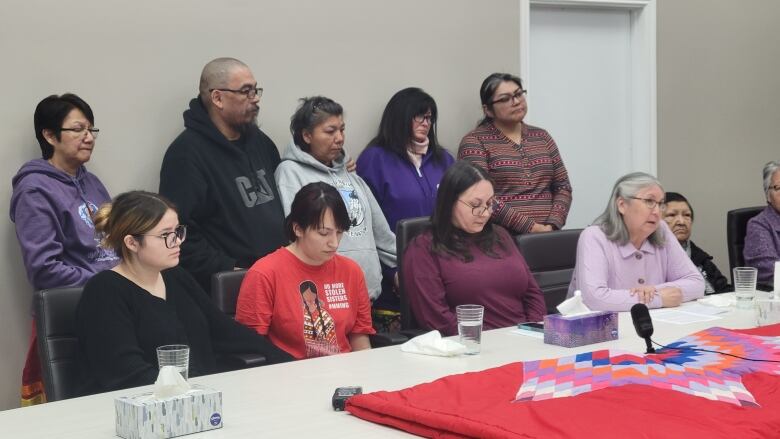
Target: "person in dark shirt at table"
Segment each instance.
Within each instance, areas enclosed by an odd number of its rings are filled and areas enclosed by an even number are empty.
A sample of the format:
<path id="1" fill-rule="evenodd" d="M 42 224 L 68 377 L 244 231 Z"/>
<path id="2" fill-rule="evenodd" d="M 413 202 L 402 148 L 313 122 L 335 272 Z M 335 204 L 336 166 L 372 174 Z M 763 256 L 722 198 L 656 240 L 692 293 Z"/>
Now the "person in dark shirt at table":
<path id="1" fill-rule="evenodd" d="M 97 232 L 103 233 L 104 245 L 121 255 L 121 262 L 115 268 L 98 273 L 87 282 L 76 313 L 76 329 L 82 355 L 84 386 L 81 393 L 86 394 L 152 384 L 158 375 L 156 348 L 163 345 L 184 344 L 190 347 L 189 377 L 216 373 L 215 353 L 258 353 L 264 355 L 270 364 L 293 359 L 262 336 L 236 322 L 216 308 L 195 280 L 178 265 L 181 244 L 186 237 L 186 226 L 180 225 L 177 214 L 170 202 L 157 194 L 135 191 L 119 195 L 112 203 L 103 205 L 93 218 Z"/>
<path id="2" fill-rule="evenodd" d="M 424 328 L 437 329 L 444 335 L 457 335 L 456 306 L 462 304 L 478 304 L 484 306 L 484 330 L 516 325 L 521 322 L 534 322 L 542 320 L 546 310 L 544 298 L 525 261 L 507 230 L 490 222 L 491 214 L 497 207 L 493 185 L 486 171 L 465 161 L 459 161 L 449 168 L 443 177 L 438 193 L 435 210 L 431 218 L 432 227 L 412 240 L 403 257 L 404 283 L 415 318 Z"/>
<path id="3" fill-rule="evenodd" d="M 666 207 L 663 212 L 663 218 L 685 251 L 705 279 L 705 294 L 710 294 L 726 292 L 731 290 L 728 280 L 720 271 L 713 261 L 713 257 L 696 245 L 691 239 L 694 214 L 693 208 L 684 196 L 675 192 L 665 192 Z"/>

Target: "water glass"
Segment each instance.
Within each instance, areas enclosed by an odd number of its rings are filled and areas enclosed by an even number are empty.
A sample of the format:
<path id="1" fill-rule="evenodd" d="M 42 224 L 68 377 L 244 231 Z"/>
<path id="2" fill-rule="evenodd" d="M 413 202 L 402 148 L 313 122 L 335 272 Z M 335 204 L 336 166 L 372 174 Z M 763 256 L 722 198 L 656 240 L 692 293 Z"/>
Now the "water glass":
<path id="1" fill-rule="evenodd" d="M 755 304 L 757 320 L 757 326 L 763 326 L 780 323 L 780 298 L 776 298 L 772 296 L 765 297 L 755 297 Z"/>
<path id="2" fill-rule="evenodd" d="M 733 270 L 733 275 L 737 308 L 744 309 L 752 309 L 755 295 L 757 278 L 757 269 L 752 267 L 735 267 Z"/>
<path id="3" fill-rule="evenodd" d="M 158 365 L 160 369 L 164 366 L 172 366 L 176 367 L 186 381 L 188 379 L 189 357 L 189 346 L 185 345 L 165 345 L 157 348 Z"/>
<path id="4" fill-rule="evenodd" d="M 466 346 L 466 354 L 471 355 L 479 354 L 481 347 L 481 338 L 483 323 L 484 306 L 480 305 L 457 305 L 456 310 L 460 342 Z"/>

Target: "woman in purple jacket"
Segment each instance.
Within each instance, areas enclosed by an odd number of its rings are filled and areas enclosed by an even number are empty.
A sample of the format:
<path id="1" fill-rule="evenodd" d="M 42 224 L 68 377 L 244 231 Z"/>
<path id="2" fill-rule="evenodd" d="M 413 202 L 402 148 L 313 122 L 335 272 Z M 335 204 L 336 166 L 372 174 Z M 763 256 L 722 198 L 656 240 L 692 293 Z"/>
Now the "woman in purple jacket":
<path id="1" fill-rule="evenodd" d="M 370 141 L 357 160 L 357 173 L 367 182 L 379 203 L 392 230 L 395 231 L 397 222 L 401 219 L 432 215 L 438 187 L 444 173 L 455 160 L 438 142 L 436 135 L 437 107 L 432 97 L 419 88 L 406 88 L 396 93 L 389 101 L 384 111 L 377 136 Z"/>
<path id="2" fill-rule="evenodd" d="M 758 281 L 771 291 L 775 282 L 774 275 L 774 265 L 776 261 L 780 261 L 780 161 L 770 161 L 763 167 L 763 186 L 767 204 L 766 209 L 748 221 L 743 252 L 746 266 L 756 267 L 758 271 Z"/>
<path id="3" fill-rule="evenodd" d="M 119 260 L 113 251 L 101 247 L 91 217 L 101 204 L 110 201 L 109 194 L 98 178 L 87 171 L 84 165 L 90 159 L 99 130 L 95 128 L 93 112 L 87 103 L 74 94 L 52 95 L 42 100 L 35 109 L 34 128 L 42 153 L 42 158 L 29 161 L 22 166 L 12 181 L 13 191 L 10 206 L 10 216 L 15 225 L 28 278 L 35 290 L 82 285 L 95 273 L 115 266 Z M 22 406 L 46 401 L 40 381 L 40 364 L 35 346 L 35 326 L 33 322 L 30 347 L 23 374 Z"/>
<path id="4" fill-rule="evenodd" d="M 357 172 L 368 184 L 381 208 L 391 229 L 395 232 L 397 222 L 402 219 L 432 215 L 438 187 L 444 173 L 454 162 L 452 155 L 439 145 L 436 135 L 437 107 L 432 97 L 419 88 L 411 87 L 397 92 L 387 104 L 382 116 L 377 136 L 370 141 L 357 160 Z M 395 331 L 399 325 L 399 300 L 392 283 L 394 271 L 384 268 L 383 294 L 374 303 L 374 319 L 376 328 L 381 331 Z"/>
<path id="5" fill-rule="evenodd" d="M 544 298 L 527 265 L 509 233 L 501 227 L 490 223 L 491 214 L 498 207 L 492 182 L 485 170 L 465 161 L 458 161 L 444 175 L 432 219 L 431 229 L 414 238 L 403 256 L 404 284 L 416 321 L 425 328 L 437 329 L 444 335 L 457 335 L 456 305 L 477 304 L 484 306 L 484 329 L 491 329 L 516 325 L 517 323 L 542 320 L 546 310 Z"/>

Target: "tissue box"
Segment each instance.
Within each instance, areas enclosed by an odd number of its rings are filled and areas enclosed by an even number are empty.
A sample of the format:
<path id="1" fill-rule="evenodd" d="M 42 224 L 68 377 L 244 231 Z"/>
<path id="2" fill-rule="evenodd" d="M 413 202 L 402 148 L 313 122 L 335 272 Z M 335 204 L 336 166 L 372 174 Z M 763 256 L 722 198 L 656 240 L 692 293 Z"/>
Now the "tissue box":
<path id="1" fill-rule="evenodd" d="M 169 438 L 204 431 L 222 428 L 222 395 L 220 391 L 197 385 L 192 385 L 192 389 L 184 394 L 169 398 L 161 399 L 154 398 L 152 392 L 126 397 L 115 398 L 116 422 L 116 432 L 118 436 L 127 439 Z"/>
<path id="2" fill-rule="evenodd" d="M 618 314 L 614 312 L 597 312 L 579 316 L 565 317 L 560 314 L 552 314 L 544 316 L 544 343 L 567 347 L 574 347 L 618 339 Z"/>

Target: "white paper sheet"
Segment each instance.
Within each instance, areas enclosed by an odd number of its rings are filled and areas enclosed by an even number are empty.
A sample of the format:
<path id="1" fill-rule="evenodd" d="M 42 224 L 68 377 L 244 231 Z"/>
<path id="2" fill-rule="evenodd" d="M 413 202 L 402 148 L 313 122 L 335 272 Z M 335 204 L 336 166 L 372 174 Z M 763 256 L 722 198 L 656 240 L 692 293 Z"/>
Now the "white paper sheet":
<path id="1" fill-rule="evenodd" d="M 654 321 L 658 321 L 682 325 L 687 324 L 710 321 L 720 319 L 720 317 L 712 315 L 706 315 L 693 313 L 680 310 L 660 309 L 662 310 L 657 310 L 651 311 L 651 315 Z"/>
<path id="2" fill-rule="evenodd" d="M 698 303 L 690 302 L 683 305 L 679 310 L 685 312 L 696 314 L 704 315 L 708 315 L 708 316 L 721 314 L 729 312 L 730 309 L 728 308 L 721 307 Z"/>

